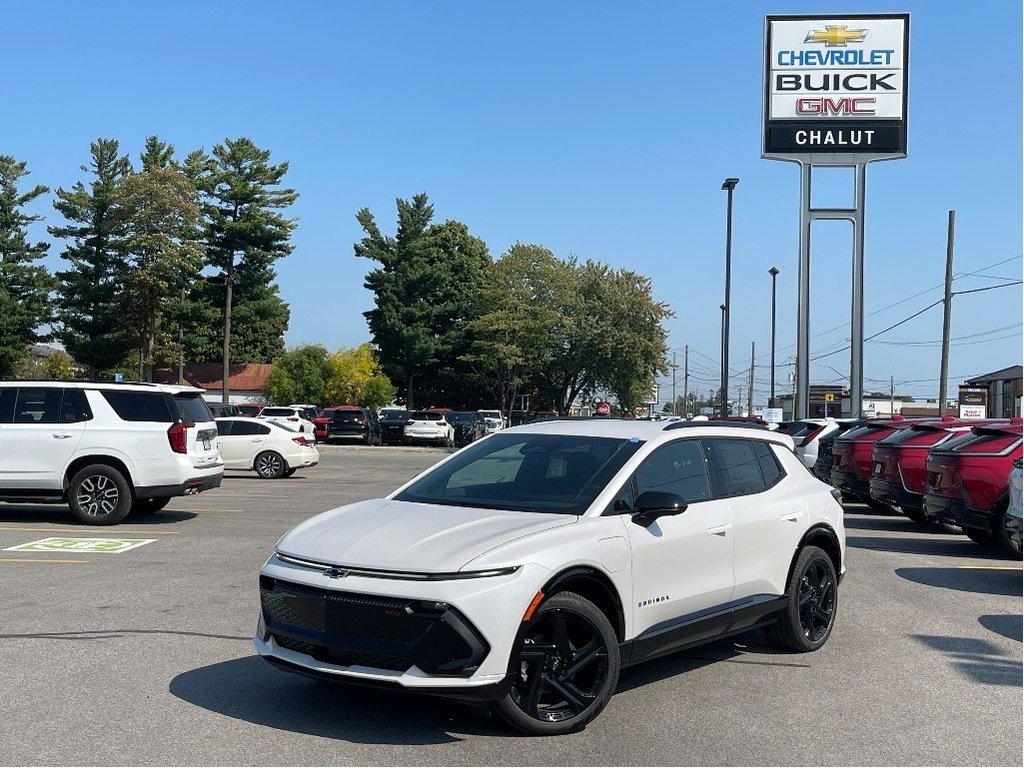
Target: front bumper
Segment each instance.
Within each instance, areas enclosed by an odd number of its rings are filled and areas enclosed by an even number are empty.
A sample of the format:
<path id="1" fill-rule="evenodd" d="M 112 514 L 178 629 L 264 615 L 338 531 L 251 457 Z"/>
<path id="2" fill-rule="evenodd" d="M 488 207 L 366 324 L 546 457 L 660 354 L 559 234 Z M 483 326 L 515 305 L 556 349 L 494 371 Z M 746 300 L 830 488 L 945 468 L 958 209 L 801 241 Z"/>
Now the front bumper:
<path id="1" fill-rule="evenodd" d="M 356 575 L 328 575 L 329 569 L 302 567 L 272 556 L 260 573 L 261 605 L 259 624 L 253 642 L 256 652 L 278 666 L 315 677 L 362 684 L 374 684 L 483 700 L 501 696 L 500 686 L 506 678 L 508 661 L 523 612 L 550 573 L 537 565 L 524 566 L 513 574 L 446 581 L 417 581 Z"/>

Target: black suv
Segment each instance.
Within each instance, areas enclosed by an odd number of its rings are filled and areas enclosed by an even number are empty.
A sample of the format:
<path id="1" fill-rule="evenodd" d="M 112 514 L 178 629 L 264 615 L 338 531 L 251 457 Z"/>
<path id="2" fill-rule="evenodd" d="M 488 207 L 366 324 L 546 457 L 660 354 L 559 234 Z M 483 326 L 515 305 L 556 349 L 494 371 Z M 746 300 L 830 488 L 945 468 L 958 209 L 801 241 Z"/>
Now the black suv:
<path id="1" fill-rule="evenodd" d="M 409 412 L 405 410 L 385 410 L 380 421 L 381 422 L 382 444 L 405 444 L 404 429 L 409 418 Z"/>
<path id="2" fill-rule="evenodd" d="M 474 424 L 477 414 L 473 411 L 453 411 L 446 414 L 446 420 L 451 423 L 454 429 L 454 437 L 455 447 L 467 445 L 477 437 L 474 428 Z"/>
<path id="3" fill-rule="evenodd" d="M 354 406 L 340 406 L 332 409 L 330 419 L 326 425 L 326 434 L 325 441 L 342 440 L 358 440 L 367 445 L 382 445 L 381 434 L 381 425 L 376 412 L 370 408 Z"/>

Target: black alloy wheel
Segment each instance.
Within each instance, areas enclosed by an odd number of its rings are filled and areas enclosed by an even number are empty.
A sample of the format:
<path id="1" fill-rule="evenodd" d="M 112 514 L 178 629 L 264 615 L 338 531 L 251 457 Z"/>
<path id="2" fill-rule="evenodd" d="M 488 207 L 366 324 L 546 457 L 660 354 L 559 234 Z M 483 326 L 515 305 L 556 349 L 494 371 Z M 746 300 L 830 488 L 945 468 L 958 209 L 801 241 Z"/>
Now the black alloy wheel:
<path id="1" fill-rule="evenodd" d="M 824 645 L 829 636 L 835 621 L 838 604 L 837 580 L 835 568 L 828 554 L 818 547 L 808 546 L 802 550 L 794 566 L 787 592 L 787 605 L 777 622 L 769 628 L 770 637 L 779 645 L 789 650 L 800 652 L 814 651 Z"/>
<path id="2" fill-rule="evenodd" d="M 1021 518 L 1010 515 L 1008 509 L 1008 504 L 1003 504 L 997 512 L 998 516 L 996 522 L 996 540 L 1005 553 L 1014 559 L 1022 560 Z"/>
<path id="3" fill-rule="evenodd" d="M 579 730 L 600 713 L 607 704 L 617 684 L 620 668 L 619 648 L 616 636 L 606 616 L 594 605 L 576 594 L 565 592 L 555 595 L 544 602 L 518 636 L 510 667 L 511 685 L 509 693 L 498 704 L 498 714 L 513 727 L 532 735 L 557 735 Z"/>

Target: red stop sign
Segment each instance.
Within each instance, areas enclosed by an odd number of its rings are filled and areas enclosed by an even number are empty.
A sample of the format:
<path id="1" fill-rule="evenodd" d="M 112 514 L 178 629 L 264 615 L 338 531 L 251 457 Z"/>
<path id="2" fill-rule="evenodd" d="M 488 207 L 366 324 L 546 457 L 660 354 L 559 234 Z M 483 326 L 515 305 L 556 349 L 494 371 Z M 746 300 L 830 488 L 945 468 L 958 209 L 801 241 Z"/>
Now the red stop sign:
<path id="1" fill-rule="evenodd" d="M 600 416 L 606 416 L 610 415 L 610 405 L 606 402 L 599 402 L 596 407 L 596 414 Z"/>

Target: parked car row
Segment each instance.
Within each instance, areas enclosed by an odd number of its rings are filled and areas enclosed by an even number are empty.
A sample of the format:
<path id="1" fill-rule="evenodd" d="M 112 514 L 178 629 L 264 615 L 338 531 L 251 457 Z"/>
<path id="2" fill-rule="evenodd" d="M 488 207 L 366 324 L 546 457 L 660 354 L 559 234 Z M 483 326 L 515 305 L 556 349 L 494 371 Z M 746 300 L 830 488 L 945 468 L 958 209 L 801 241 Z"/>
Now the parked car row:
<path id="1" fill-rule="evenodd" d="M 962 420 L 954 417 L 911 419 L 895 416 L 838 423 L 829 431 L 823 427 L 812 472 L 838 489 L 847 497 L 862 501 L 877 509 L 898 512 L 919 523 L 927 524 L 945 532 L 960 531 L 979 544 L 999 547 L 1013 557 L 1021 559 L 1020 517 L 1012 503 L 1011 480 L 1022 456 L 1022 419 Z M 815 436 L 802 425 L 783 430 L 793 436 L 798 454 L 802 435 Z"/>

